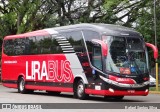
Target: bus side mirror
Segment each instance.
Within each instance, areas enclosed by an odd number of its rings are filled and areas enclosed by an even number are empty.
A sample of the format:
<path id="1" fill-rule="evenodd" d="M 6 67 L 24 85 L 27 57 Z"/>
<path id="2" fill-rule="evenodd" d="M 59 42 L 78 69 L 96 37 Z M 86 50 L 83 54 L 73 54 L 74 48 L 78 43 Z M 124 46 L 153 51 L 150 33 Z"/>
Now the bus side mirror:
<path id="1" fill-rule="evenodd" d="M 152 49 L 154 53 L 154 59 L 157 59 L 158 57 L 158 48 L 154 45 L 150 43 L 145 43 L 147 47 L 153 48 Z"/>
<path id="2" fill-rule="evenodd" d="M 96 44 L 100 44 L 102 49 L 102 56 L 107 56 L 108 49 L 107 45 L 104 41 L 96 39 L 92 39 L 92 42 Z"/>

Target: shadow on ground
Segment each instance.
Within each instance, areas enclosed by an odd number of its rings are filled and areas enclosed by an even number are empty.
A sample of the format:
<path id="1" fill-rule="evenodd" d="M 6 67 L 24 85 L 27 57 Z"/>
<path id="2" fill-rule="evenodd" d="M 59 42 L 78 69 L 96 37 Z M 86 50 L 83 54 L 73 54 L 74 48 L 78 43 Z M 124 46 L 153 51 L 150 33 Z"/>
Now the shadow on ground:
<path id="1" fill-rule="evenodd" d="M 99 103 L 102 102 L 102 103 L 109 102 L 146 102 L 141 100 L 142 99 L 138 100 L 132 100 L 134 99 L 131 100 L 124 97 L 122 100 L 118 100 L 107 98 L 107 99 L 102 96 L 100 96 L 90 95 L 86 100 L 94 101 L 98 101 Z M 37 95 L 41 96 L 54 97 L 59 97 L 69 99 L 67 98 L 72 99 L 76 99 L 74 98 L 72 93 L 62 93 L 58 95 L 55 95 L 49 94 L 43 91 L 36 91 L 34 92 L 26 95 Z M 14 91 L 14 93 L 13 90 L 11 93 L 21 94 L 19 93 Z M 132 97 L 131 95 L 130 97 Z"/>

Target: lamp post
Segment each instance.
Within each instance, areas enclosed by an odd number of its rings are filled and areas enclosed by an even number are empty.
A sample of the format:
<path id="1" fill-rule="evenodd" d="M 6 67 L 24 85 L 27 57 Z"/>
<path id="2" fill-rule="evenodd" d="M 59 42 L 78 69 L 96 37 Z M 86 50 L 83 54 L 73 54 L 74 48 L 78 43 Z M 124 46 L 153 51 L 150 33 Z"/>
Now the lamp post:
<path id="1" fill-rule="evenodd" d="M 157 30 L 156 25 L 157 27 L 156 22 L 156 0 L 154 0 L 154 24 L 155 38 L 155 45 L 157 48 Z M 156 72 L 156 91 L 158 91 L 158 62 L 157 61 L 159 60 L 155 59 L 156 63 L 155 62 Z"/>

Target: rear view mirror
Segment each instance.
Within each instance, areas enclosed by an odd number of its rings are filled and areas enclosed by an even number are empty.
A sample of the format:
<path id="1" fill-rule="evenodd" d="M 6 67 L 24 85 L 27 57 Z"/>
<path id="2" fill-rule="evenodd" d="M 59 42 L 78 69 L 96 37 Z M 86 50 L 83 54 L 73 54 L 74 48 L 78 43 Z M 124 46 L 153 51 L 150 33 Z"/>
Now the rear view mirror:
<path id="1" fill-rule="evenodd" d="M 153 48 L 152 49 L 154 53 L 154 59 L 157 59 L 158 57 L 158 48 L 152 44 L 148 43 L 145 43 L 147 47 Z"/>

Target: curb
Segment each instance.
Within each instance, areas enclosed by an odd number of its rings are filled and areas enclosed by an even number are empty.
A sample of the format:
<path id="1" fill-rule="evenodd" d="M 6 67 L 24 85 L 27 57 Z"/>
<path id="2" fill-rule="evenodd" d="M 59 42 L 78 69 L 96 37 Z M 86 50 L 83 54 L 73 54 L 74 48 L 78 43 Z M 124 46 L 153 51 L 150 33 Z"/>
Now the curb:
<path id="1" fill-rule="evenodd" d="M 160 91 L 149 91 L 149 94 L 160 94 Z"/>

